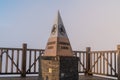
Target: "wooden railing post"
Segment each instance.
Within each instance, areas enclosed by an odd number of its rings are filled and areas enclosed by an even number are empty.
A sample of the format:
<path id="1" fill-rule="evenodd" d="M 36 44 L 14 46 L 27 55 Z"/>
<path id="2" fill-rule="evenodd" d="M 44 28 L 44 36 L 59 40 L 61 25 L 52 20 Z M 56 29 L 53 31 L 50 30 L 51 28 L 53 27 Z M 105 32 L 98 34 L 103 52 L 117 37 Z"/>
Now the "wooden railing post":
<path id="1" fill-rule="evenodd" d="M 117 62 L 118 68 L 118 80 L 120 80 L 120 45 L 117 45 L 117 49 L 118 53 L 117 60 L 118 64 Z"/>
<path id="2" fill-rule="evenodd" d="M 85 75 L 93 75 L 90 73 L 91 61 L 91 55 L 90 57 L 91 48 L 90 47 L 86 47 L 86 70 Z"/>
<path id="3" fill-rule="evenodd" d="M 27 44 L 24 43 L 23 45 L 22 56 L 22 70 L 21 77 L 26 77 L 26 56 L 27 48 Z"/>

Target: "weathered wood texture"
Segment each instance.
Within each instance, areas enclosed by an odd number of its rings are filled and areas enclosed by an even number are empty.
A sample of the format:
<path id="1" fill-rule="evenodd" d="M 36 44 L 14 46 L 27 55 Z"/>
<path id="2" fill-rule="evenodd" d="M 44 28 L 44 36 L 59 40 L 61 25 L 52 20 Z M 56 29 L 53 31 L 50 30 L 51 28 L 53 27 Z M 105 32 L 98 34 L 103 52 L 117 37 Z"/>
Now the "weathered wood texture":
<path id="1" fill-rule="evenodd" d="M 90 54 L 91 49 L 92 48 L 88 47 L 86 49 L 86 70 L 85 75 L 92 75 L 92 74 L 88 72 L 92 72 L 90 70 L 91 64 L 91 60 L 92 58 Z"/>
<path id="2" fill-rule="evenodd" d="M 19 74 L 23 77 L 27 76 L 25 75 L 28 74 L 38 74 L 38 66 L 39 56 L 43 54 L 44 52 L 44 50 L 40 49 L 29 49 L 27 48 L 27 44 L 23 44 L 23 47 L 21 48 L 0 48 L 0 74 L 2 75 L 15 74 Z"/>
<path id="3" fill-rule="evenodd" d="M 22 68 L 21 72 L 22 70 L 21 77 L 26 77 L 26 54 L 27 48 L 27 44 L 23 44 L 23 45 L 22 58 Z"/>
<path id="4" fill-rule="evenodd" d="M 92 61 L 91 62 L 92 64 L 90 70 L 91 73 L 96 74 L 105 75 L 110 76 L 117 77 L 117 72 L 118 74 L 117 69 L 117 50 L 113 50 L 115 51 L 100 51 L 102 52 L 98 51 L 91 51 L 90 55 L 92 56 Z"/>

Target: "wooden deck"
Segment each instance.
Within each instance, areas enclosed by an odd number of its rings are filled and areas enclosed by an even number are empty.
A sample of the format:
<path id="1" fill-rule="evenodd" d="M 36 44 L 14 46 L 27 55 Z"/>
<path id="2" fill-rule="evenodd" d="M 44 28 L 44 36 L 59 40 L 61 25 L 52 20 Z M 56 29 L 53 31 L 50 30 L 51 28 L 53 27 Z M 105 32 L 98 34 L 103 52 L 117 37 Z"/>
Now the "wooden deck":
<path id="1" fill-rule="evenodd" d="M 18 77 L 1 77 L 0 80 L 40 80 L 39 77 L 34 77 L 36 76 L 32 77 L 28 77 L 24 78 Z M 118 79 L 113 79 L 100 77 L 96 76 L 82 76 L 84 75 L 80 76 L 79 80 L 116 80 Z"/>

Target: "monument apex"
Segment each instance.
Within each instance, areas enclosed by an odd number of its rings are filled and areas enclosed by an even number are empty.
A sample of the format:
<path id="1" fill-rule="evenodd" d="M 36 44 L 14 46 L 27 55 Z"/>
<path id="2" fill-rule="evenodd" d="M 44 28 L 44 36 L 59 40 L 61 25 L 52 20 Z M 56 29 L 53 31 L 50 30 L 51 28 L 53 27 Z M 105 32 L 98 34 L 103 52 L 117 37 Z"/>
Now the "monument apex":
<path id="1" fill-rule="evenodd" d="M 47 45 L 46 47 L 44 56 L 73 56 L 71 45 L 66 32 L 62 19 L 60 15 L 60 13 L 58 10 L 57 16 L 54 22 L 51 32 L 50 36 L 48 40 Z"/>

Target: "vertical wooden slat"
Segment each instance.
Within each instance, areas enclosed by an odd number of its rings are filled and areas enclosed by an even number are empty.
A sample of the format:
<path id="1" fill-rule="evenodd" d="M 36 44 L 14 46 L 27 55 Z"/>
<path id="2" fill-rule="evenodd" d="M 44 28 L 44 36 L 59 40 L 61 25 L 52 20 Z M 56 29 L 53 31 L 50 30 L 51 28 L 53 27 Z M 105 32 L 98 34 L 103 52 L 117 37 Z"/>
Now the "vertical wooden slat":
<path id="1" fill-rule="evenodd" d="M 18 69 L 17 68 L 19 68 L 19 50 L 17 50 L 17 65 L 16 71 L 18 74 Z"/>
<path id="2" fill-rule="evenodd" d="M 114 53 L 114 63 L 115 75 L 116 77 L 116 53 Z"/>
<path id="3" fill-rule="evenodd" d="M 12 50 L 12 55 L 11 66 L 11 73 L 13 73 L 13 62 L 14 54 L 14 50 Z"/>
<path id="4" fill-rule="evenodd" d="M 5 67 L 5 73 L 9 72 L 8 71 L 8 50 L 6 50 L 6 67 L 5 65 L 6 69 Z"/>
<path id="5" fill-rule="evenodd" d="M 101 73 L 102 68 L 101 61 L 102 57 L 102 53 L 100 51 L 100 57 L 101 55 L 100 60 L 100 75 Z"/>
<path id="6" fill-rule="evenodd" d="M 85 64 L 85 60 L 84 62 L 85 58 L 85 53 L 83 53 L 83 71 L 86 71 L 84 70 Z"/>
<path id="7" fill-rule="evenodd" d="M 107 67 L 107 76 L 108 74 L 108 52 L 107 55 L 107 65 L 106 63 Z"/>
<path id="8" fill-rule="evenodd" d="M 110 70 L 111 72 L 110 72 L 112 76 L 112 52 L 110 54 L 110 66 L 111 64 L 110 68 L 111 66 Z"/>
<path id="9" fill-rule="evenodd" d="M 34 67 L 34 72 L 36 72 L 36 61 L 35 63 L 36 59 L 36 51 L 34 51 L 34 64 L 35 62 Z"/>
<path id="10" fill-rule="evenodd" d="M 29 72 L 31 72 L 31 51 L 30 49 L 29 60 Z"/>
<path id="11" fill-rule="evenodd" d="M 94 69 L 90 67 L 92 66 L 93 55 L 90 50 L 89 54 L 90 52 L 89 56 L 90 54 L 90 62 L 89 73 L 90 71 L 89 75 L 92 75 L 93 70 Z"/>
<path id="12" fill-rule="evenodd" d="M 79 60 L 81 63 L 81 53 L 79 53 Z M 81 71 L 81 64 L 79 62 L 79 71 Z"/>
<path id="13" fill-rule="evenodd" d="M 105 58 L 104 60 L 105 56 L 106 53 L 102 53 L 103 55 L 103 74 L 105 74 Z"/>
<path id="14" fill-rule="evenodd" d="M 95 52 L 94 55 L 94 61 L 93 66 L 95 63 Z M 95 65 L 94 67 L 94 74 L 95 72 Z"/>
<path id="15" fill-rule="evenodd" d="M 23 45 L 22 58 L 22 70 L 21 77 L 26 77 L 26 58 L 27 48 L 27 44 L 23 44 Z"/>
<path id="16" fill-rule="evenodd" d="M 97 63 L 97 74 L 98 72 L 98 61 Z M 98 53 L 96 53 L 97 55 L 97 60 L 98 58 Z"/>

